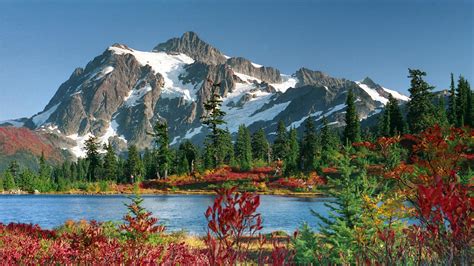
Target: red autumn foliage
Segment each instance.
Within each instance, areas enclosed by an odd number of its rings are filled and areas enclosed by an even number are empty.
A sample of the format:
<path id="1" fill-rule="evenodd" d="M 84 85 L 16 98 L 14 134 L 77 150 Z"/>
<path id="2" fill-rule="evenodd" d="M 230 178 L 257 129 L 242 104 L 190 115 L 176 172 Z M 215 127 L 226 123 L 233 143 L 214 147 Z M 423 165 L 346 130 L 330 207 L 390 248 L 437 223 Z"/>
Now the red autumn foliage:
<path id="1" fill-rule="evenodd" d="M 448 264 L 462 264 L 470 259 L 470 249 L 473 243 L 474 235 L 472 231 L 474 209 L 473 188 L 470 184 L 464 184 L 459 181 L 459 176 L 462 172 L 463 167 L 472 157 L 473 146 L 472 139 L 473 130 L 452 128 L 445 132 L 438 126 L 434 126 L 417 135 L 407 135 L 403 136 L 401 143 L 411 151 L 411 165 L 402 164 L 386 174 L 387 177 L 398 180 L 408 198 L 414 205 L 419 226 L 412 226 L 405 231 L 407 238 L 419 251 L 417 255 L 420 259 L 428 254 L 436 254 L 439 260 L 443 260 Z M 385 234 L 379 234 L 379 238 L 388 244 L 393 240 Z"/>
<path id="2" fill-rule="evenodd" d="M 232 264 L 237 260 L 241 260 L 245 258 L 249 245 L 244 242 L 244 237 L 252 237 L 263 228 L 262 223 L 261 215 L 256 211 L 260 203 L 260 199 L 259 195 L 246 192 L 241 193 L 237 192 L 235 187 L 230 189 L 219 189 L 213 205 L 208 208 L 205 214 L 208 224 L 208 231 L 206 241 L 208 248 L 208 253 L 211 264 Z"/>
<path id="3" fill-rule="evenodd" d="M 271 183 L 270 184 L 269 186 L 273 188 L 281 188 L 293 190 L 298 189 L 302 189 L 307 187 L 307 186 L 306 182 L 302 179 L 296 178 L 281 178 Z"/>
<path id="4" fill-rule="evenodd" d="M 58 161 L 61 159 L 60 153 L 44 138 L 37 133 L 27 128 L 21 127 L 22 128 L 10 127 L 0 127 L 0 150 L 2 154 L 7 155 L 13 155 L 19 151 L 23 151 L 31 153 L 36 156 L 40 156 L 43 152 L 47 159 L 50 159 Z"/>

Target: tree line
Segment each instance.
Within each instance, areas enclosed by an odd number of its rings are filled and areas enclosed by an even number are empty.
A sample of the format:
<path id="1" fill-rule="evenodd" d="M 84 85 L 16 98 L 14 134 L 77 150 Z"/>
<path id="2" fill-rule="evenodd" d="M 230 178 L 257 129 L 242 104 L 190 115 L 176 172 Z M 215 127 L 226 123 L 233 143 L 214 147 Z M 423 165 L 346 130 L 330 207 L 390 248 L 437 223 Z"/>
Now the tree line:
<path id="1" fill-rule="evenodd" d="M 322 168 L 331 167 L 342 146 L 361 141 L 370 141 L 382 136 L 392 136 L 408 133 L 417 133 L 436 124 L 446 127 L 453 126 L 473 126 L 474 121 L 473 98 L 469 82 L 460 75 L 456 86 L 452 73 L 447 107 L 442 96 L 436 101 L 432 91 L 434 87 L 428 84 L 424 79 L 427 73 L 416 69 L 409 69 L 410 87 L 410 100 L 403 111 L 398 101 L 391 95 L 380 116 L 378 126 L 369 132 L 362 132 L 356 104 L 357 98 L 353 90 L 349 90 L 346 99 L 345 125 L 342 129 L 333 127 L 325 116 L 318 118 L 310 116 L 305 120 L 303 132 L 299 134 L 296 128 L 288 127 L 283 121 L 279 121 L 273 142 L 269 141 L 263 128 L 252 133 L 245 125 L 240 125 L 234 140 L 226 126 L 225 113 L 221 109 L 222 100 L 219 93 L 220 84 L 213 84 L 210 97 L 204 105 L 205 113 L 202 118 L 202 123 L 208 127 L 210 133 L 206 136 L 202 149 L 188 140 L 183 141 L 175 148 L 170 146 L 170 139 L 166 121 L 157 121 L 150 133 L 153 139 L 153 145 L 142 152 L 134 145 L 129 145 L 126 157 L 118 156 L 110 143 L 102 145 L 97 137 L 92 136 L 85 143 L 86 157 L 74 161 L 67 161 L 57 166 L 49 166 L 44 157 L 39 158 L 39 167 L 37 171 L 22 169 L 14 160 L 0 178 L 0 189 L 8 190 L 17 188 L 30 191 L 36 189 L 40 191 L 66 190 L 72 187 L 82 189 L 90 182 L 108 182 L 127 183 L 150 179 L 165 179 L 170 175 L 189 175 L 209 169 L 215 169 L 222 165 L 229 165 L 244 171 L 256 166 L 277 165 L 285 176 L 304 175 L 313 171 L 320 172 Z"/>

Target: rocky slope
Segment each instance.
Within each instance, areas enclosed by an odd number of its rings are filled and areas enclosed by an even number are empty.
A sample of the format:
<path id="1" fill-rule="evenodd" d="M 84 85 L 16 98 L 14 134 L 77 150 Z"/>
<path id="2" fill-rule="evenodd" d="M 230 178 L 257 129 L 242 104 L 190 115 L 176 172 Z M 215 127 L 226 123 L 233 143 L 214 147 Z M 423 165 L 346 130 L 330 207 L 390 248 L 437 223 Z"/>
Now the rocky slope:
<path id="1" fill-rule="evenodd" d="M 200 118 L 203 114 L 203 104 L 210 95 L 211 85 L 208 80 L 221 83 L 220 92 L 223 99 L 223 109 L 226 113 L 227 126 L 231 132 L 236 132 L 239 124 L 246 124 L 252 131 L 262 127 L 271 137 L 279 120 L 285 121 L 288 126 L 299 128 L 310 115 L 318 122 L 325 115 L 336 126 L 343 125 L 344 104 L 347 91 L 352 88 L 357 97 L 357 106 L 361 120 L 378 113 L 387 101 L 389 93 L 401 101 L 408 101 L 407 97 L 378 85 L 368 77 L 360 82 L 331 77 L 319 71 L 302 68 L 291 75 L 282 74 L 278 69 L 259 65 L 241 57 L 229 57 L 202 40 L 194 32 L 186 32 L 179 38 L 174 38 L 156 46 L 151 52 L 138 51 L 121 44 L 112 45 L 82 68 L 75 69 L 69 79 L 62 84 L 43 111 L 27 119 L 6 121 L 2 125 L 25 126 L 51 139 L 56 147 L 69 151 L 73 157 L 84 156 L 84 141 L 91 135 L 99 136 L 102 142 L 111 141 L 118 150 L 125 150 L 127 145 L 134 144 L 143 149 L 152 145 L 148 134 L 157 120 L 167 120 L 173 145 L 187 138 L 197 143 L 201 143 L 208 130 L 201 124 Z"/>

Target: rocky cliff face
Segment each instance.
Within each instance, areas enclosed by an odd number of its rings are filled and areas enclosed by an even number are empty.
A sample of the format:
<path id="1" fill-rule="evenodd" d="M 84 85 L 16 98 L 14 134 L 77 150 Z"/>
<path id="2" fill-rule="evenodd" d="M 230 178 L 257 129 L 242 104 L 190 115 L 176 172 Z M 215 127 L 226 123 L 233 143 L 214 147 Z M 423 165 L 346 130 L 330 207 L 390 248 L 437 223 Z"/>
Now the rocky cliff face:
<path id="1" fill-rule="evenodd" d="M 197 61 L 203 62 L 207 64 L 220 64 L 225 63 L 226 57 L 217 49 L 208 44 L 200 39 L 196 33 L 192 32 L 186 32 L 179 38 L 173 38 L 164 43 L 158 45 L 152 50 L 155 52 L 182 53 L 187 55 L 193 58 Z"/>
<path id="2" fill-rule="evenodd" d="M 53 139 L 56 146 L 69 152 L 76 157 L 84 156 L 84 141 L 91 135 L 98 136 L 103 143 L 112 142 L 118 150 L 125 150 L 131 143 L 143 149 L 152 145 L 149 133 L 157 120 L 168 121 L 173 146 L 186 138 L 201 143 L 207 131 L 199 119 L 203 114 L 203 103 L 210 97 L 211 81 L 221 83 L 220 91 L 223 101 L 222 109 L 226 112 L 227 127 L 235 134 L 240 124 L 246 124 L 252 131 L 262 127 L 270 137 L 275 132 L 277 122 L 282 119 L 290 127 L 299 128 L 309 116 L 319 122 L 324 115 L 336 126 L 343 125 L 344 104 L 347 91 L 352 89 L 357 97 L 357 105 L 360 117 L 364 119 L 380 111 L 390 93 L 401 101 L 409 100 L 406 96 L 384 88 L 366 77 L 361 83 L 332 77 L 321 72 L 302 68 L 292 75 L 281 74 L 278 69 L 259 65 L 241 57 L 226 57 L 218 50 L 200 39 L 195 33 L 188 32 L 179 38 L 174 38 L 156 46 L 151 52 L 138 51 L 121 44 L 112 45 L 83 68 L 77 68 L 61 86 L 43 111 L 27 119 L 7 121 L 3 125 L 25 126 Z"/>

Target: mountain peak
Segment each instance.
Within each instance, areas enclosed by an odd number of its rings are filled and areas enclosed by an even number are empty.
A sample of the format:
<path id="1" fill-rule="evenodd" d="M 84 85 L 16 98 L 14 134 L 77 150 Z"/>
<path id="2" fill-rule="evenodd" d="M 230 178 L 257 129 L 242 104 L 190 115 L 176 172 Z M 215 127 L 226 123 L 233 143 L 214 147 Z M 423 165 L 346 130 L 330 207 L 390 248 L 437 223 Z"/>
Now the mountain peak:
<path id="1" fill-rule="evenodd" d="M 158 44 L 153 50 L 154 52 L 181 53 L 185 54 L 189 56 L 195 60 L 214 65 L 219 64 L 225 63 L 226 59 L 224 55 L 220 51 L 204 41 L 194 32 L 188 31 L 183 34 L 180 38 L 174 38 L 170 39 L 164 43 Z"/>
<path id="2" fill-rule="evenodd" d="M 365 77 L 364 80 L 361 81 L 361 83 L 366 85 L 370 87 L 370 88 L 374 88 L 378 87 L 378 83 L 377 85 L 371 78 L 367 77 Z"/>

